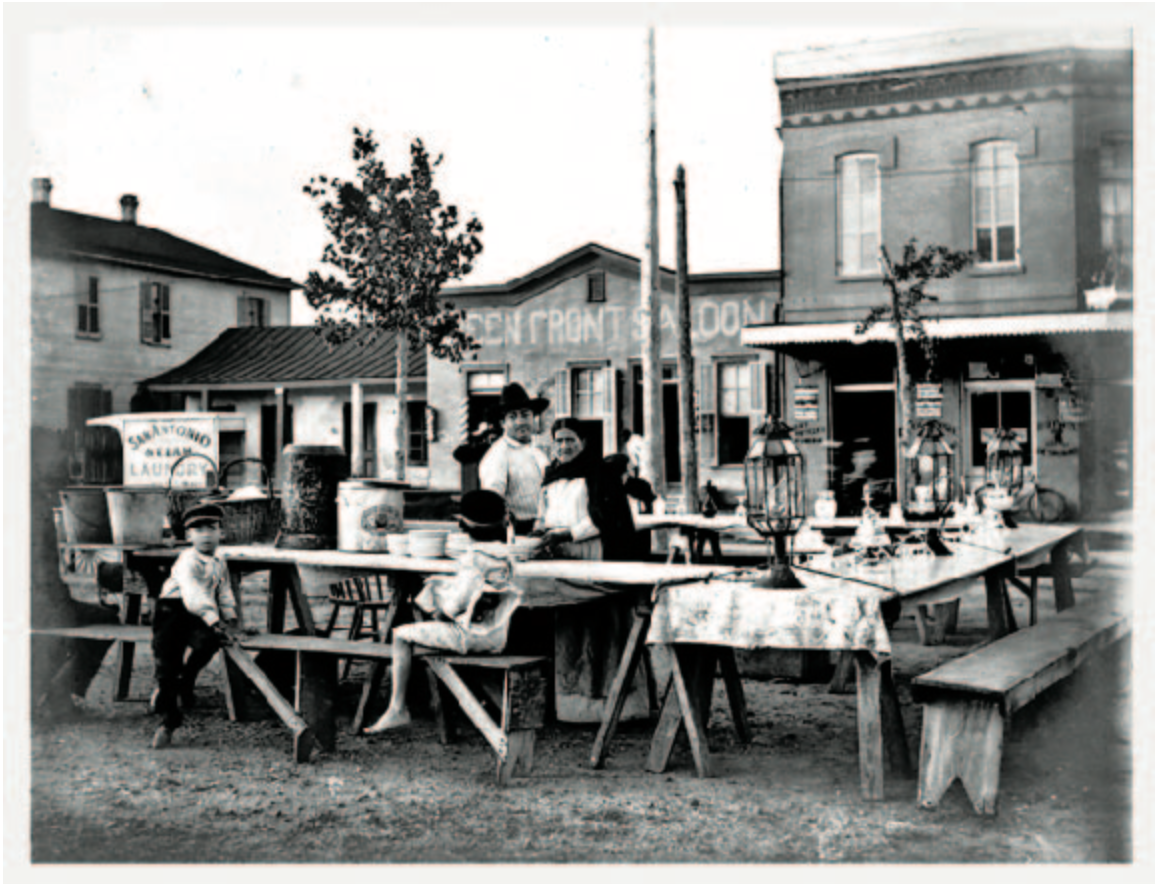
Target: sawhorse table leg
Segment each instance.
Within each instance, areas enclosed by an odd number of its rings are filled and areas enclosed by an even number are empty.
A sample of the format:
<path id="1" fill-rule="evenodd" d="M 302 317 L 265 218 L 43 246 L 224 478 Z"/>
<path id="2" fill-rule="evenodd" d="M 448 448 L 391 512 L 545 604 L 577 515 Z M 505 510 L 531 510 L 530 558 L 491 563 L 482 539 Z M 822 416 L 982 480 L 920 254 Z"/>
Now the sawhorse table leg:
<path id="1" fill-rule="evenodd" d="M 644 644 L 651 615 L 650 604 L 640 603 L 633 610 L 633 621 L 605 708 L 605 713 L 592 750 L 591 766 L 598 770 L 604 766 L 609 752 L 609 748 L 621 715 L 628 691 L 646 649 Z"/>
<path id="2" fill-rule="evenodd" d="M 746 708 L 733 650 L 729 647 L 690 645 L 673 645 L 672 650 L 672 678 L 651 745 L 647 766 L 648 771 L 659 773 L 666 770 L 674 744 L 682 726 L 687 733 L 698 775 L 702 777 L 712 777 L 712 764 L 707 740 L 706 727 L 709 717 L 712 691 L 718 663 L 724 679 L 734 723 L 741 741 L 747 743 L 752 738 L 746 719 Z"/>

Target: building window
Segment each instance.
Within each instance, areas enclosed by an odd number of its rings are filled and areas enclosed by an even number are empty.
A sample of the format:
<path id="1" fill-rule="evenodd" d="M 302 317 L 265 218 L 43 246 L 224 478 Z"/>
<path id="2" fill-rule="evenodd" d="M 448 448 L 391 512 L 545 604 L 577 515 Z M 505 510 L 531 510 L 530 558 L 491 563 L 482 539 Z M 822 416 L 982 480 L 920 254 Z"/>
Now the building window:
<path id="1" fill-rule="evenodd" d="M 717 394 L 718 410 L 718 461 L 719 465 L 742 464 L 749 446 L 751 430 L 750 420 L 753 407 L 752 372 L 750 363 L 726 363 L 718 366 Z"/>
<path id="2" fill-rule="evenodd" d="M 143 342 L 155 344 L 168 344 L 171 338 L 170 317 L 170 288 L 167 284 L 157 283 L 140 283 L 140 337 Z"/>
<path id="3" fill-rule="evenodd" d="M 978 264 L 1015 263 L 1018 259 L 1018 213 L 1019 179 L 1016 145 L 1012 142 L 994 141 L 975 146 L 972 153 L 972 172 L 974 235 L 973 247 L 977 254 Z"/>
<path id="4" fill-rule="evenodd" d="M 99 292 L 99 277 L 87 277 L 87 288 L 81 291 L 78 298 L 77 332 L 78 336 L 87 337 L 100 337 Z"/>
<path id="5" fill-rule="evenodd" d="M 984 471 L 987 445 L 997 429 L 1011 429 L 1022 446 L 1024 468 L 1036 469 L 1036 441 L 1034 435 L 1036 424 L 1035 381 L 983 381 L 966 384 L 968 399 L 970 426 L 970 466 L 975 470 Z"/>
<path id="6" fill-rule="evenodd" d="M 608 394 L 605 371 L 598 368 L 580 368 L 573 371 L 573 384 L 572 415 L 582 420 L 602 419 L 608 411 Z"/>
<path id="7" fill-rule="evenodd" d="M 605 273 L 601 271 L 592 273 L 587 276 L 588 293 L 587 298 L 588 302 L 595 303 L 602 303 L 606 301 L 605 280 Z"/>
<path id="8" fill-rule="evenodd" d="M 423 400 L 409 400 L 407 404 L 408 414 L 408 463 L 415 465 L 427 465 L 429 456 L 429 443 L 427 421 L 427 403 Z"/>
<path id="9" fill-rule="evenodd" d="M 842 276 L 880 275 L 880 181 L 878 156 L 871 154 L 855 154 L 838 159 L 839 248 L 838 273 Z"/>
<path id="10" fill-rule="evenodd" d="M 240 295 L 238 299 L 238 327 L 264 327 L 269 325 L 267 301 L 262 298 L 246 295 Z"/>
<path id="11" fill-rule="evenodd" d="M 1105 252 L 1114 254 L 1124 268 L 1133 268 L 1133 228 L 1132 197 L 1133 181 L 1132 140 L 1127 137 L 1116 136 L 1105 140 L 1101 146 L 1099 168 L 1099 189 L 1101 236 L 1101 247 Z"/>

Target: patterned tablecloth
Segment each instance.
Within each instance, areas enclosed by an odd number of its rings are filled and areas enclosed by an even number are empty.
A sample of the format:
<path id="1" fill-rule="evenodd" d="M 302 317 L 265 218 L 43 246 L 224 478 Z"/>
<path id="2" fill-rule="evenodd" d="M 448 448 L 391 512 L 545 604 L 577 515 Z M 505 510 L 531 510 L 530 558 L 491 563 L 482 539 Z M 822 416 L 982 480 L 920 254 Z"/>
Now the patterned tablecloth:
<path id="1" fill-rule="evenodd" d="M 646 642 L 654 644 L 683 643 L 723 645 L 744 649 L 768 648 L 826 650 L 864 650 L 879 656 L 891 654 L 891 645 L 880 607 L 892 594 L 881 590 L 801 572 L 796 573 L 807 589 L 794 591 L 760 589 L 747 582 L 727 578 L 665 587 L 658 592 Z"/>

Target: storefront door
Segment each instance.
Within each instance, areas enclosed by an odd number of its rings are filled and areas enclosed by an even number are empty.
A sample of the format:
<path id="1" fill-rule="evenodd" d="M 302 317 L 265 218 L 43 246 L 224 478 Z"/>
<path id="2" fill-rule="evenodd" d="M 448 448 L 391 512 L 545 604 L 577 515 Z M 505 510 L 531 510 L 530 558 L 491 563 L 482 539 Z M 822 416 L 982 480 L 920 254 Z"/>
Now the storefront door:
<path id="1" fill-rule="evenodd" d="M 865 483 L 869 484 L 874 507 L 880 508 L 895 498 L 897 463 L 895 393 L 892 384 L 849 384 L 833 386 L 831 413 L 832 438 L 837 444 L 833 451 L 833 487 L 836 493 L 840 515 L 858 515 L 863 507 L 862 496 Z"/>
<path id="2" fill-rule="evenodd" d="M 969 451 L 966 467 L 970 492 L 984 482 L 987 444 L 997 428 L 1012 430 L 1022 445 L 1024 468 L 1036 471 L 1036 439 L 1035 386 L 1033 380 L 990 380 L 965 383 L 967 403 Z"/>

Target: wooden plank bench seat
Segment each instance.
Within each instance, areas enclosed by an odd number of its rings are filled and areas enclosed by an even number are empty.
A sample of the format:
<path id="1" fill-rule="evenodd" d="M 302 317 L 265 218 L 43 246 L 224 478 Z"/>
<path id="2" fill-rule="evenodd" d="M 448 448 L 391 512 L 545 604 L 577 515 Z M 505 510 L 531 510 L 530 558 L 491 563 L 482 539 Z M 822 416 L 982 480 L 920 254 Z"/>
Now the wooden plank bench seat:
<path id="1" fill-rule="evenodd" d="M 430 673 L 432 698 L 443 742 L 448 743 L 454 738 L 454 728 L 446 705 L 447 693 L 453 696 L 462 710 L 484 737 L 497 755 L 496 777 L 499 785 L 507 785 L 515 773 L 529 774 L 533 765 L 535 732 L 543 724 L 547 700 L 545 656 L 462 656 L 431 653 L 420 657 Z M 488 713 L 477 691 L 492 701 L 499 711 L 498 722 Z"/>
<path id="2" fill-rule="evenodd" d="M 506 786 L 515 772 L 529 773 L 532 766 L 535 730 L 543 724 L 546 701 L 545 657 L 485 655 L 458 656 L 416 647 L 414 656 L 426 666 L 432 678 L 432 695 L 443 741 L 448 742 L 454 737 L 445 700 L 452 696 L 498 755 L 497 779 Z M 392 645 L 377 642 L 283 634 L 263 634 L 245 637 L 240 644 L 248 650 L 292 651 L 296 656 L 295 709 L 309 725 L 312 737 L 323 750 L 332 751 L 335 746 L 334 698 L 337 692 L 337 661 L 341 658 L 363 659 L 386 663 L 392 659 Z M 369 693 L 378 689 L 378 679 L 369 679 L 354 722 L 361 723 Z M 300 761 L 308 761 L 310 747 L 295 738 L 294 757 Z M 490 699 L 501 712 L 497 723 L 485 709 L 482 698 Z M 467 680 L 459 670 L 470 670 Z"/>
<path id="3" fill-rule="evenodd" d="M 1129 633 L 1128 615 L 1103 603 L 1091 603 L 1072 608 L 1034 626 L 1012 634 L 917 677 L 912 683 L 913 700 L 925 706 L 921 745 L 918 802 L 923 808 L 935 807 L 954 780 L 960 778 L 978 814 L 995 814 L 1006 720 L 1049 687 L 1073 674 L 1084 661 Z"/>

